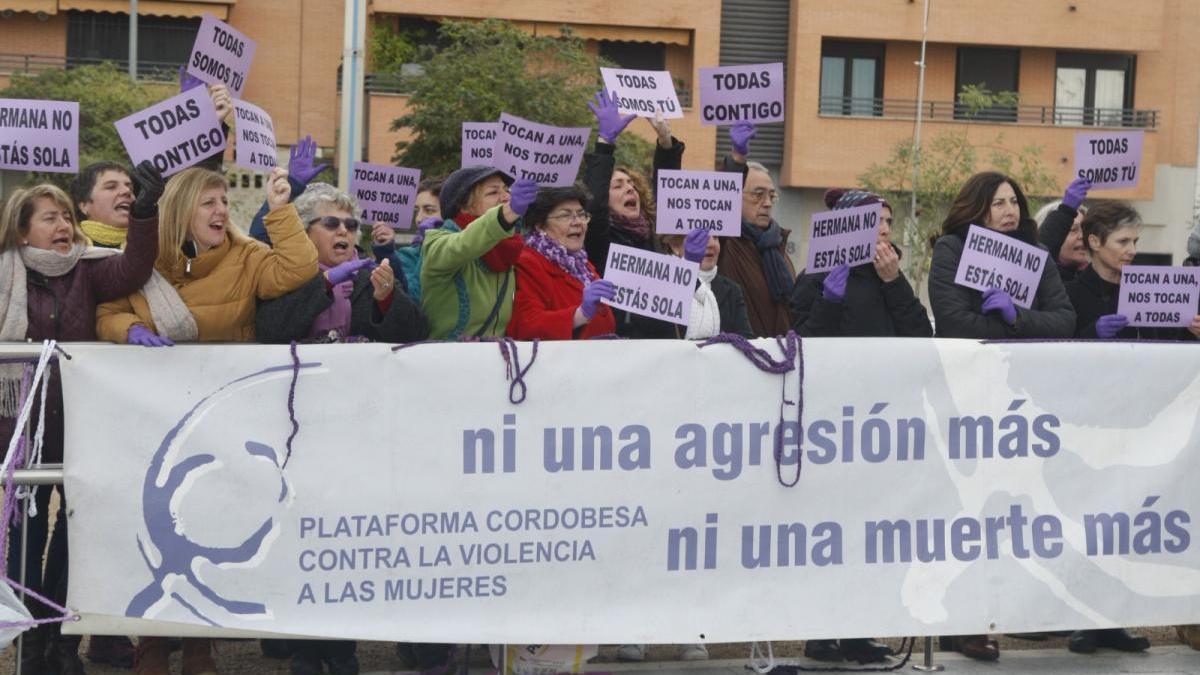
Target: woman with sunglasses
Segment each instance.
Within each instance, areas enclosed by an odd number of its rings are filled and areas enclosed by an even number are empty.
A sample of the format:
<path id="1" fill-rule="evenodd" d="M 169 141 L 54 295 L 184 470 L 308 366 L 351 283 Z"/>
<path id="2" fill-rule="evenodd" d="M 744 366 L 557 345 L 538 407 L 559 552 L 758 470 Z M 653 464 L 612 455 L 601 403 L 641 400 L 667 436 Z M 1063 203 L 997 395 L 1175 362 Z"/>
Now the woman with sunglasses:
<path id="1" fill-rule="evenodd" d="M 370 258 L 360 256 L 356 244 L 362 225 L 354 216 L 356 205 L 352 197 L 326 183 L 314 183 L 293 203 L 317 252 L 319 267 L 322 273 L 299 289 L 282 297 L 260 303 L 255 321 L 258 342 L 286 344 L 294 340 L 341 341 L 351 337 L 364 337 L 372 341 L 407 342 L 423 339 L 429 331 L 423 313 L 398 285 L 389 259 L 375 267 Z"/>
<path id="2" fill-rule="evenodd" d="M 615 289 L 611 282 L 600 279 L 583 248 L 591 215 L 585 210 L 589 195 L 581 186 L 542 189 L 526 213 L 525 220 L 530 229 L 525 238 L 525 246 L 517 260 L 516 292 L 512 317 L 507 334 L 517 339 L 542 339 L 553 340 L 584 339 L 615 332 L 614 312 L 601 300 L 612 299 Z"/>

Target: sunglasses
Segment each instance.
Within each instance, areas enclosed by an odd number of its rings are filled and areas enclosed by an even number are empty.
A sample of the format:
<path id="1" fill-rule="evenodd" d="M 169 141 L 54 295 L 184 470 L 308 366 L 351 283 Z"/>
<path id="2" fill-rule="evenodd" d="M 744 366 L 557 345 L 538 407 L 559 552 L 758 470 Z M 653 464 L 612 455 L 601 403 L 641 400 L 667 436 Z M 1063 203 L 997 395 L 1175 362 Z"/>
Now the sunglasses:
<path id="1" fill-rule="evenodd" d="M 348 232 L 354 233 L 358 231 L 360 227 L 360 221 L 352 217 L 344 218 L 338 218 L 334 216 L 325 216 L 320 218 L 316 218 L 310 221 L 309 226 L 319 223 L 330 231 L 336 231 L 340 226 L 344 226 Z"/>

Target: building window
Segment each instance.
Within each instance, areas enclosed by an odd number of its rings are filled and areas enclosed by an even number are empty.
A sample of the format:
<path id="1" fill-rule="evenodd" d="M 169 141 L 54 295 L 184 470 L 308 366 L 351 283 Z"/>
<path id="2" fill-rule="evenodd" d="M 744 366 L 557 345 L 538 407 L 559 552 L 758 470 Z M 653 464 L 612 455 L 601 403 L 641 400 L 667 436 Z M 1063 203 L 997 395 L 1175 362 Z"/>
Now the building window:
<path id="1" fill-rule="evenodd" d="M 1019 91 L 1019 49 L 960 47 L 957 53 L 956 82 L 955 91 L 961 92 L 964 86 L 975 86 L 986 89 L 994 93 Z M 956 104 L 955 111 L 955 119 L 977 119 L 991 121 L 1017 121 L 1017 109 L 1012 106 L 995 106 L 973 111 Z"/>
<path id="2" fill-rule="evenodd" d="M 128 65 L 129 30 L 129 17 L 125 14 L 71 11 L 68 15 L 67 30 L 67 61 L 69 66 L 90 64 L 105 61 L 115 61 L 123 67 Z M 144 16 L 138 16 L 138 75 L 148 75 L 154 73 L 169 73 L 187 62 L 200 24 L 200 19 L 194 18 Z"/>
<path id="3" fill-rule="evenodd" d="M 659 71 L 666 70 L 666 46 L 662 43 L 651 43 L 623 41 L 599 40 L 599 56 L 611 61 L 621 68 L 626 69 Z"/>
<path id="4" fill-rule="evenodd" d="M 1057 56 L 1054 120 L 1056 124 L 1069 125 L 1125 126 L 1134 124 L 1130 110 L 1133 105 L 1136 59 L 1135 55 L 1060 52 Z"/>
<path id="5" fill-rule="evenodd" d="M 880 43 L 862 42 L 824 41 L 822 47 L 819 113 L 826 115 L 882 116 L 883 69 L 884 45 Z"/>

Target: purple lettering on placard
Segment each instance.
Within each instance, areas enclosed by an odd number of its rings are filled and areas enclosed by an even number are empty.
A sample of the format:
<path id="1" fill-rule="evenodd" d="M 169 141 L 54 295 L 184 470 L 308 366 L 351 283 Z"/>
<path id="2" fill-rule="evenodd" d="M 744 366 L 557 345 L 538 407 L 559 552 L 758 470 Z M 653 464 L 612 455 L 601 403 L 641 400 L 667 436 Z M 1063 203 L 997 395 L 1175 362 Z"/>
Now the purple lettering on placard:
<path id="1" fill-rule="evenodd" d="M 420 170 L 357 162 L 353 166 L 350 193 L 356 200 L 362 212 L 362 219 L 368 223 L 384 223 L 395 229 L 407 230 L 413 227 L 415 199 L 420 183 Z"/>
<path id="2" fill-rule="evenodd" d="M 74 102 L 15 99 L 0 99 L 0 169 L 63 173 L 74 173 L 78 171 L 79 131 L 79 104 Z"/>
<path id="3" fill-rule="evenodd" d="M 684 325 L 688 324 L 699 264 L 676 256 L 660 254 L 613 243 L 609 249 L 604 278 L 612 282 L 616 288 L 616 294 L 612 301 L 604 301 L 611 306 L 637 314 Z"/>
<path id="4" fill-rule="evenodd" d="M 737 173 L 723 172 L 664 170 L 658 172 L 656 234 L 683 234 L 695 229 L 708 229 L 715 236 L 738 237 L 741 233 L 741 212 L 742 178 Z"/>
<path id="5" fill-rule="evenodd" d="M 1092 183 L 1092 189 L 1108 189 L 1137 186 L 1143 154 L 1144 130 L 1125 132 L 1077 133 L 1075 137 L 1075 177 L 1087 177 Z"/>
<path id="6" fill-rule="evenodd" d="M 277 165 L 277 149 L 274 129 L 270 115 L 256 105 L 240 100 L 234 100 L 235 122 L 235 165 L 255 171 L 268 171 Z"/>
<path id="7" fill-rule="evenodd" d="M 1007 235 L 974 225 L 970 225 L 955 279 L 956 284 L 982 291 L 992 288 L 998 288 L 1008 293 L 1016 305 L 1025 308 L 1031 307 L 1040 283 L 1043 267 L 1048 259 L 1048 253 L 1041 248 L 1027 244 Z"/>
<path id="8" fill-rule="evenodd" d="M 851 267 L 872 262 L 874 258 L 880 223 L 882 205 L 877 203 L 863 206 L 817 213 L 812 216 L 809 234 L 809 246 L 806 268 L 807 273 L 824 272 L 845 264 Z"/>
<path id="9" fill-rule="evenodd" d="M 702 125 L 731 125 L 741 120 L 758 124 L 783 121 L 785 110 L 784 72 L 782 62 L 733 66 L 700 68 L 700 109 Z"/>
<path id="10" fill-rule="evenodd" d="M 476 166 L 494 166 L 494 147 L 500 123 L 491 122 L 463 122 L 461 130 L 461 168 Z"/>
<path id="11" fill-rule="evenodd" d="M 563 128 L 531 122 L 502 112 L 493 152 L 494 166 L 515 179 L 526 178 L 534 181 L 541 187 L 552 187 L 568 186 L 575 182 L 585 149 L 589 132 L 588 128 Z"/>
<path id="12" fill-rule="evenodd" d="M 196 164 L 208 157 L 224 151 L 226 144 L 226 138 L 209 95 L 203 87 L 196 87 L 115 122 L 120 137 L 134 165 L 149 159 L 164 176 L 171 175 Z"/>
<path id="13" fill-rule="evenodd" d="M 600 68 L 606 90 L 618 94 L 618 108 L 625 113 L 632 113 L 638 116 L 654 118 L 658 112 L 662 112 L 664 118 L 682 118 L 684 114 L 678 99 L 671 74 L 667 71 L 653 71 Z"/>
<path id="14" fill-rule="evenodd" d="M 205 14 L 187 62 L 187 72 L 207 84 L 225 84 L 236 99 L 241 97 L 256 49 L 256 42 L 237 30 L 209 14 Z"/>
<path id="15" fill-rule="evenodd" d="M 1122 268 L 1117 313 L 1129 319 L 1129 325 L 1136 327 L 1180 327 L 1190 325 L 1196 315 L 1200 296 L 1200 268 L 1191 267 L 1139 266 L 1127 265 Z"/>

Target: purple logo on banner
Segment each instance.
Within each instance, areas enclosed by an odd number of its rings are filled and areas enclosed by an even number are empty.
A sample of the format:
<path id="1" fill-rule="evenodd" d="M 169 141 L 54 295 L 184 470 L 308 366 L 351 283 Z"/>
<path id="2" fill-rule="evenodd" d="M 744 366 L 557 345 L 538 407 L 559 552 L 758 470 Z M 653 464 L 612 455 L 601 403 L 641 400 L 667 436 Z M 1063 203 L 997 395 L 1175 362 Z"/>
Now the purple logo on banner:
<path id="1" fill-rule="evenodd" d="M 665 118 L 682 118 L 684 114 L 678 100 L 673 80 L 668 71 L 649 71 L 600 68 L 606 89 L 618 95 L 618 108 L 623 112 L 653 119 L 660 110 Z"/>
<path id="2" fill-rule="evenodd" d="M 1041 279 L 1042 269 L 1048 258 L 1048 253 L 1041 248 L 1027 244 L 1004 234 L 971 224 L 968 231 L 964 248 L 956 274 L 955 283 L 970 288 L 982 291 L 992 288 L 998 288 L 1008 293 L 1016 305 L 1027 309 L 1031 306 Z"/>
<path id="3" fill-rule="evenodd" d="M 236 99 L 241 97 L 256 48 L 256 42 L 240 32 L 209 14 L 205 13 L 187 64 L 187 72 L 204 82 L 211 84 L 225 84 Z"/>
<path id="4" fill-rule="evenodd" d="M 1143 153 L 1144 130 L 1126 132 L 1077 133 L 1075 137 L 1075 176 L 1091 179 L 1093 189 L 1107 189 L 1137 186 Z"/>
<path id="5" fill-rule="evenodd" d="M 463 122 L 461 132 L 461 168 L 476 166 L 493 166 L 493 162 L 495 142 L 499 127 L 499 123 L 491 122 Z"/>
<path id="6" fill-rule="evenodd" d="M 609 249 L 604 278 L 612 282 L 616 288 L 616 294 L 613 300 L 604 302 L 612 307 L 678 324 L 687 325 L 689 320 L 695 280 L 700 265 L 675 256 L 660 254 L 613 243 Z"/>
<path id="7" fill-rule="evenodd" d="M 1189 267 L 1134 266 L 1128 265 L 1122 268 L 1117 313 L 1129 319 L 1129 325 L 1139 327 L 1180 327 L 1189 325 L 1197 314 L 1200 297 L 1200 268 Z"/>
<path id="8" fill-rule="evenodd" d="M 0 99 L 0 169 L 22 170 L 63 173 L 74 173 L 78 171 L 79 126 L 79 106 L 77 102 L 13 99 Z"/>
<path id="9" fill-rule="evenodd" d="M 785 107 L 784 74 L 782 62 L 733 66 L 700 68 L 700 108 L 702 125 L 731 125 L 739 121 L 758 123 L 783 122 Z"/>
<path id="10" fill-rule="evenodd" d="M 877 203 L 863 206 L 818 213 L 812 216 L 809 234 L 809 245 L 806 272 L 811 273 L 823 272 L 845 264 L 852 267 L 873 261 L 879 228 L 882 205 Z"/>
<path id="11" fill-rule="evenodd" d="M 502 112 L 493 152 L 494 166 L 515 179 L 526 178 L 534 181 L 543 187 L 571 186 L 575 181 L 586 145 L 589 128 L 567 128 L 551 126 L 528 121 Z"/>
<path id="12" fill-rule="evenodd" d="M 134 165 L 149 159 L 164 176 L 174 174 L 224 150 L 226 146 L 225 134 L 208 93 L 203 87 L 196 87 L 113 123 Z"/>
<path id="13" fill-rule="evenodd" d="M 741 229 L 741 210 L 742 178 L 738 173 L 667 170 L 659 170 L 658 177 L 656 232 L 660 234 L 680 234 L 696 229 L 708 229 L 716 236 L 740 237 Z"/>
<path id="14" fill-rule="evenodd" d="M 236 133 L 235 156 L 236 165 L 255 171 L 268 171 L 277 165 L 277 146 L 271 117 L 264 110 L 253 104 L 240 100 L 235 100 Z"/>
<path id="15" fill-rule="evenodd" d="M 415 201 L 420 181 L 420 170 L 356 162 L 353 167 L 350 191 L 361 209 L 363 219 L 368 223 L 382 222 L 389 225 L 394 229 L 410 229 L 413 225 Z"/>

